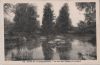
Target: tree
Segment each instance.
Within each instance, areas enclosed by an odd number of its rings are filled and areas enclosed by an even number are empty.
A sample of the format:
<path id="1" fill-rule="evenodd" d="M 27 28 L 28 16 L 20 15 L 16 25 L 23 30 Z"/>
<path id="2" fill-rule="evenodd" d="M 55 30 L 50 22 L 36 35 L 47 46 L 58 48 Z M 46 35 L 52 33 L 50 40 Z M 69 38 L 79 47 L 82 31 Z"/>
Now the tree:
<path id="1" fill-rule="evenodd" d="M 93 32 L 91 33 L 96 33 L 96 6 L 95 2 L 79 2 L 81 3 L 76 3 L 77 8 L 81 11 L 84 9 L 85 9 L 85 22 L 87 22 L 87 28 L 86 29 L 88 33 Z"/>
<path id="2" fill-rule="evenodd" d="M 54 21 L 53 23 L 54 17 L 53 10 L 52 9 L 52 5 L 49 3 L 47 3 L 44 8 L 44 11 L 42 23 L 42 30 L 43 34 L 52 34 L 53 32 L 53 27 Z"/>
<path id="3" fill-rule="evenodd" d="M 86 30 L 87 25 L 84 21 L 80 21 L 78 24 L 79 30 L 79 32 L 83 33 L 87 31 Z"/>
<path id="4" fill-rule="evenodd" d="M 64 4 L 64 5 L 61 9 L 56 23 L 56 29 L 57 33 L 66 33 L 70 30 L 71 26 L 71 19 L 69 17 L 69 11 L 68 13 L 69 9 L 67 4 Z"/>
<path id="5" fill-rule="evenodd" d="M 5 3 L 4 6 L 4 12 L 5 14 L 9 14 L 9 12 L 12 13 L 10 12 L 15 12 L 15 8 L 13 4 L 7 3 Z"/>
<path id="6" fill-rule="evenodd" d="M 36 32 L 36 30 L 37 30 L 39 26 L 39 22 L 37 20 L 37 16 L 36 7 L 32 5 L 26 4 L 28 3 L 22 3 L 24 4 L 20 3 L 22 4 L 17 4 L 16 7 L 15 15 L 14 22 L 15 20 L 15 25 L 12 31 L 15 32 L 21 32 L 28 33 L 28 34 Z"/>
<path id="7" fill-rule="evenodd" d="M 10 13 L 14 13 L 15 12 L 15 8 L 13 4 L 7 3 L 5 3 L 4 6 L 4 30 L 5 34 L 8 34 L 12 28 L 14 24 L 13 22 L 14 21 L 9 18 L 10 17 Z"/>

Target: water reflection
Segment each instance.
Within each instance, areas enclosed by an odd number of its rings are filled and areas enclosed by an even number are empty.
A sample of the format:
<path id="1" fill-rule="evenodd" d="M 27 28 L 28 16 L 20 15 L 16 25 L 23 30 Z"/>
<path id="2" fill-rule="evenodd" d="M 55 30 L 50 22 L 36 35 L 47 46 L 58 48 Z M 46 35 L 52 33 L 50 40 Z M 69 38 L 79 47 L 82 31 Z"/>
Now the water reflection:
<path id="1" fill-rule="evenodd" d="M 77 60 L 75 59 L 79 60 L 78 59 L 82 60 L 80 59 L 85 60 L 90 60 L 88 59 L 92 60 L 97 58 L 90 56 L 92 55 L 96 55 L 96 51 L 95 53 L 96 49 L 91 43 L 82 41 L 81 39 L 81 41 L 76 39 L 72 41 L 72 49 L 70 55 L 71 58 L 69 59 L 72 59 Z"/>
<path id="2" fill-rule="evenodd" d="M 77 38 L 79 39 L 60 37 L 53 37 L 55 38 L 47 37 L 43 38 L 43 36 L 41 41 L 41 39 L 37 39 L 37 40 L 32 39 L 29 41 L 27 41 L 27 43 L 20 46 L 20 48 L 18 47 L 12 48 L 14 49 L 9 50 L 6 56 L 6 60 L 92 60 L 96 59 L 96 47 L 92 45 L 92 44 L 87 41 L 87 39 L 85 40 L 86 39 L 81 39 Z"/>

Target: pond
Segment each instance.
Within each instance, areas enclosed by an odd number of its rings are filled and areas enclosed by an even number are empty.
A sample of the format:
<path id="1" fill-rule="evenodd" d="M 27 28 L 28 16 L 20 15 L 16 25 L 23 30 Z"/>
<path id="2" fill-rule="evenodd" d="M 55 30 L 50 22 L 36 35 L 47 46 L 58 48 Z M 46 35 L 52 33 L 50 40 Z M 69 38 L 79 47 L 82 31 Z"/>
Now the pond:
<path id="1" fill-rule="evenodd" d="M 5 50 L 6 52 L 5 51 L 6 55 L 5 53 L 6 60 L 11 60 L 15 61 L 22 60 L 96 60 L 96 46 L 92 44 L 93 43 L 88 41 L 92 39 L 92 37 L 88 36 L 77 36 L 71 37 L 73 36 L 69 37 L 71 36 L 67 37 L 69 36 L 62 36 L 46 37 L 41 37 L 43 36 L 39 37 L 38 39 L 34 39 L 34 38 L 30 40 L 25 42 L 20 45 L 17 44 L 16 46 L 8 50 Z M 5 49 L 7 49 L 6 47 Z M 96 45 L 96 42 L 95 43 Z"/>

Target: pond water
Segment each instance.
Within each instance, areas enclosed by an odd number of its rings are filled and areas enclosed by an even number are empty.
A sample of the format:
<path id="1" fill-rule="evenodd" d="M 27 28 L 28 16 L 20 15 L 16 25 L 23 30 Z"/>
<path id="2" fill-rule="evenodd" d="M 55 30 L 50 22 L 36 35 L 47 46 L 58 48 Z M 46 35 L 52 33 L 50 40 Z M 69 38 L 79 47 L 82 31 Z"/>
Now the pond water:
<path id="1" fill-rule="evenodd" d="M 32 39 L 31 41 L 27 41 L 27 43 L 19 46 L 19 47 L 17 46 L 9 50 L 7 50 L 6 54 L 5 58 L 6 56 L 6 60 L 96 60 L 96 46 L 92 45 L 92 43 L 88 41 L 89 39 L 90 41 L 91 37 L 78 37 L 72 38 L 74 37 L 70 38 L 63 37 L 57 36 L 59 37 L 56 37 L 49 39 L 41 37 L 40 36 L 40 38 L 36 40 Z M 41 38 L 42 38 L 42 40 L 40 39 Z"/>

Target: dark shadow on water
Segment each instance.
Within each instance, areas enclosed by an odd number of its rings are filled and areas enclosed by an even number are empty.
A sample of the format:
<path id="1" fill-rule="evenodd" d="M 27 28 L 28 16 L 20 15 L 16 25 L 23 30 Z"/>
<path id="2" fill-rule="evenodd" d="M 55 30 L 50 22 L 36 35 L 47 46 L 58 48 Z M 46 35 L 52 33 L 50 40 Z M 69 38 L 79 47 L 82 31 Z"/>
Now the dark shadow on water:
<path id="1" fill-rule="evenodd" d="M 53 56 L 53 52 L 52 47 L 51 49 L 49 42 L 48 44 L 49 39 L 47 37 L 46 40 L 42 42 L 43 51 L 44 55 L 44 59 L 47 60 L 51 60 Z"/>
<path id="2" fill-rule="evenodd" d="M 71 49 L 72 49 L 71 46 L 71 45 L 70 41 L 65 42 L 67 41 L 64 39 L 61 39 L 55 42 L 55 39 L 52 39 L 51 45 L 49 42 L 50 41 L 48 37 L 47 37 L 45 41 L 42 42 L 43 51 L 45 59 L 46 60 L 51 60 L 53 57 L 54 53 L 53 49 L 54 47 L 59 54 L 60 60 L 69 60 L 70 58 L 69 54 Z M 63 40 L 63 42 L 61 41 Z"/>

